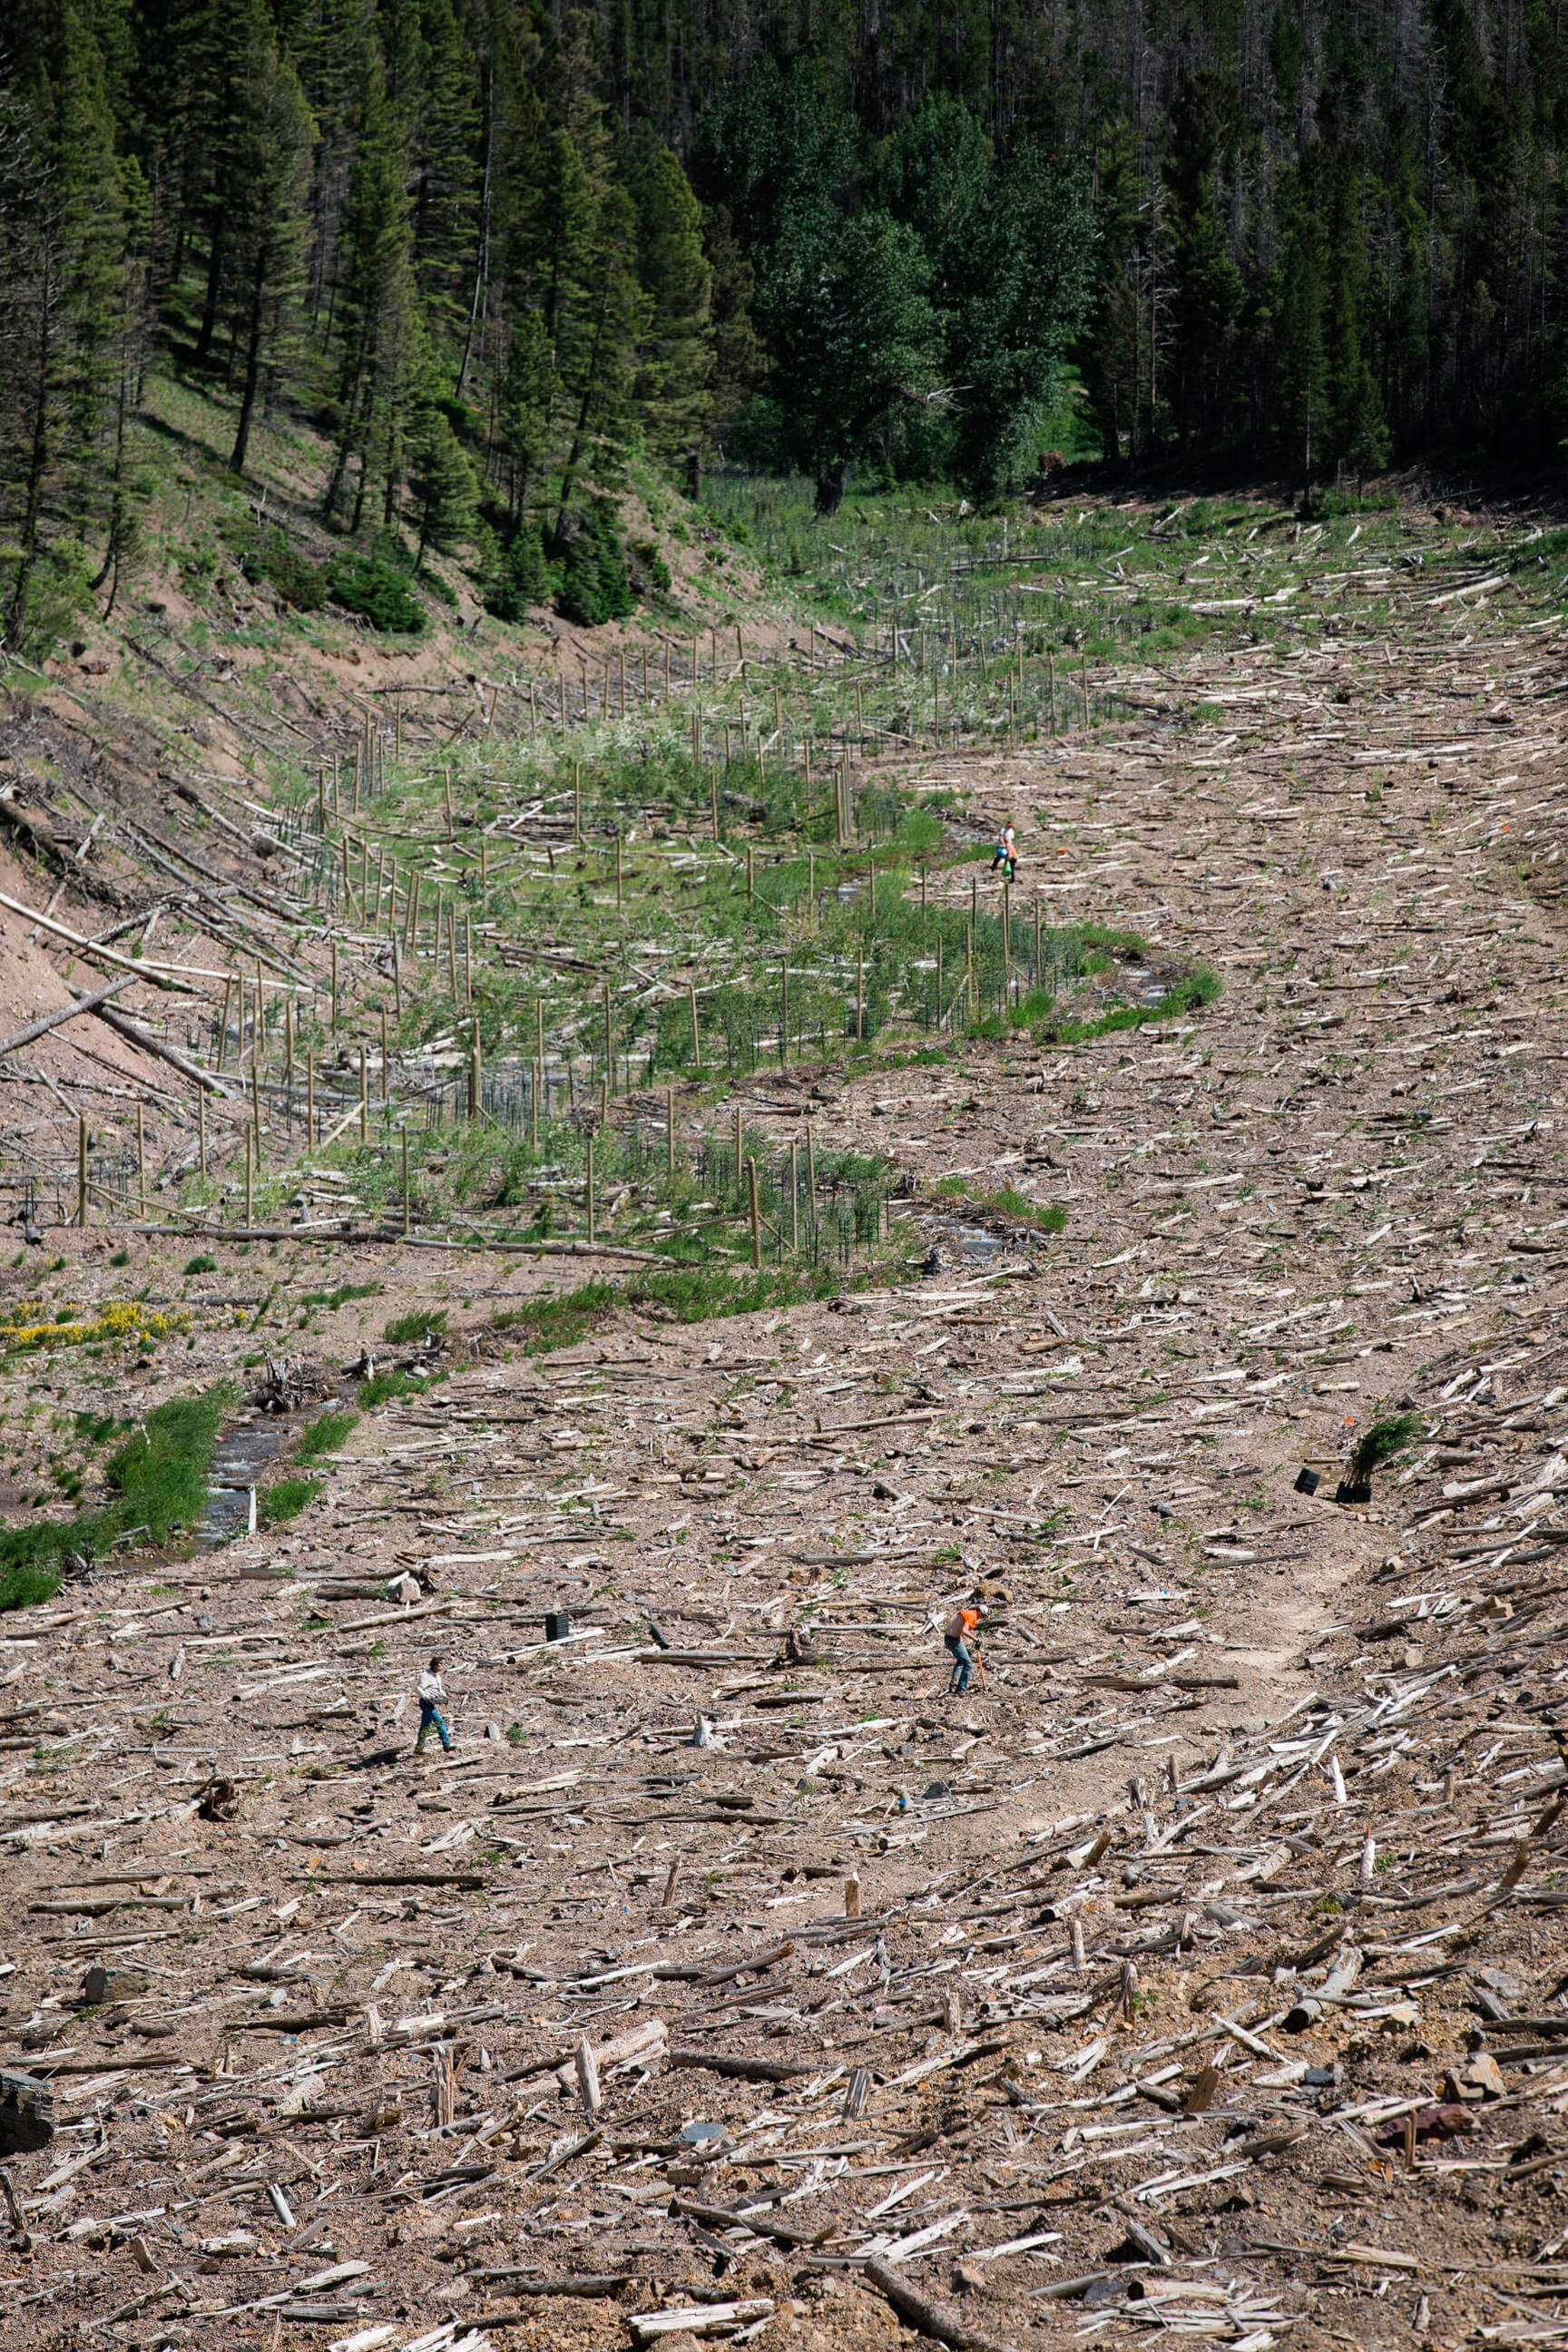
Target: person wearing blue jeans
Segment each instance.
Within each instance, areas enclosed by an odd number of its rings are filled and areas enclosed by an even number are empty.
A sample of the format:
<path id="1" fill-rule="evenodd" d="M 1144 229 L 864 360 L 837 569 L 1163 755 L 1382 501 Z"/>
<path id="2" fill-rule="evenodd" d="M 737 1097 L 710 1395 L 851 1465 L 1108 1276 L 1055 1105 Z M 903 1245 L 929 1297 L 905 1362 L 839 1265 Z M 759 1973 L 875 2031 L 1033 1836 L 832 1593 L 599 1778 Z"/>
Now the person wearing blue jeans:
<path id="1" fill-rule="evenodd" d="M 981 1622 L 981 1612 L 976 1608 L 965 1605 L 957 1609 L 944 1629 L 944 1644 L 954 1662 L 949 1687 L 951 1692 L 961 1696 L 966 1693 L 976 1661 L 970 1643 Z"/>
<path id="2" fill-rule="evenodd" d="M 442 1658 L 437 1654 L 431 1658 L 427 1669 L 421 1673 L 416 1687 L 420 1708 L 420 1724 L 416 1744 L 416 1753 L 421 1753 L 433 1725 L 439 1736 L 444 1751 L 451 1751 L 452 1740 L 439 1709 L 447 1699 L 440 1672 Z"/>

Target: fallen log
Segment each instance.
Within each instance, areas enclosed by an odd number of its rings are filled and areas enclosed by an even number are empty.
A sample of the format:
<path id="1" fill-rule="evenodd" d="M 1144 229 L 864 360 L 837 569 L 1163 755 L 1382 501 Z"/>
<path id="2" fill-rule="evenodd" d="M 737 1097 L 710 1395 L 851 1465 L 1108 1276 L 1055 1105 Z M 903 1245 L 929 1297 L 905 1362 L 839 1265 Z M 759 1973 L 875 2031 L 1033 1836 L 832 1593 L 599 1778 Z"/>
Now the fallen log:
<path id="1" fill-rule="evenodd" d="M 57 1027 L 89 1013 L 99 1010 L 108 1000 L 130 985 L 129 979 L 121 979 L 96 993 L 42 1015 L 0 1040 L 0 1055 L 15 1051 Z"/>
<path id="2" fill-rule="evenodd" d="M 233 1090 L 172 1046 L 158 1039 L 128 1017 L 100 1000 L 89 1004 L 83 1001 L 79 1009 L 94 1013 L 126 1041 L 176 1070 L 179 1074 L 223 1099 L 233 1099 Z"/>
<path id="3" fill-rule="evenodd" d="M 202 992 L 170 967 L 139 961 L 121 955 L 115 950 L 76 933 L 42 912 L 0 894 L 0 906 L 66 941 L 79 952 L 99 958 L 122 969 L 132 977 L 142 978 L 195 997 Z"/>
<path id="4" fill-rule="evenodd" d="M 953 2347 L 955 2352 L 1005 2352 L 998 2340 L 974 2328 L 953 2310 L 918 2293 L 894 2267 L 878 2257 L 871 2257 L 862 2265 L 861 2275 L 884 2296 L 902 2319 L 922 2335 Z"/>
<path id="5" fill-rule="evenodd" d="M 690 2049 L 675 2048 L 666 2052 L 667 2063 L 671 2069 L 700 2069 L 733 2079 L 766 2083 L 779 2083 L 812 2074 L 818 2070 L 816 2063 L 777 2061 L 723 2055 Z"/>

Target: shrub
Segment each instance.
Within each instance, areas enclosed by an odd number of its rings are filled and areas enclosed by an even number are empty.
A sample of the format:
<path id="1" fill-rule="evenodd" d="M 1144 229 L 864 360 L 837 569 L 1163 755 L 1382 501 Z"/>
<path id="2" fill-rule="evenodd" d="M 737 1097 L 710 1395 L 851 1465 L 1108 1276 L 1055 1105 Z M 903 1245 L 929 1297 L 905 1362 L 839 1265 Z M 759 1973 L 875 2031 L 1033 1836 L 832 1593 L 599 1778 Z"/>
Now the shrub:
<path id="1" fill-rule="evenodd" d="M 647 540 L 632 542 L 631 586 L 639 599 L 653 593 L 667 594 L 672 584 L 672 575 L 655 541 Z"/>
<path id="2" fill-rule="evenodd" d="M 199 1254 L 187 1260 L 183 1270 L 184 1276 L 188 1277 L 218 1271 L 218 1261 L 209 1255 Z"/>
<path id="3" fill-rule="evenodd" d="M 1349 1468 L 1347 1483 L 1356 1485 L 1366 1482 L 1373 1469 L 1425 1435 L 1426 1424 L 1420 1413 L 1409 1412 L 1374 1423 L 1358 1442 Z"/>
<path id="4" fill-rule="evenodd" d="M 310 612 L 321 609 L 327 602 L 330 584 L 327 572 L 310 562 L 291 546 L 282 530 L 274 528 L 255 547 L 241 553 L 241 567 L 248 579 L 267 581 L 283 604 L 297 611 Z"/>
<path id="5" fill-rule="evenodd" d="M 377 631 L 392 634 L 419 634 L 425 625 L 425 612 L 412 593 L 405 572 L 384 553 L 374 550 L 370 552 L 346 552 L 334 557 L 327 568 L 332 595 L 339 604 L 366 618 Z"/>

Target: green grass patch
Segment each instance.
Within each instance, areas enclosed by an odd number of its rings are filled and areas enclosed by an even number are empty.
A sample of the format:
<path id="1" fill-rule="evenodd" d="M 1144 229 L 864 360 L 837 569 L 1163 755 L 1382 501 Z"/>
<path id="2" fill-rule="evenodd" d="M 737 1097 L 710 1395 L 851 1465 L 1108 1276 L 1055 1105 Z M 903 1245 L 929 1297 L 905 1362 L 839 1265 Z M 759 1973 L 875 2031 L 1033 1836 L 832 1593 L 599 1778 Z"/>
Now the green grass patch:
<path id="1" fill-rule="evenodd" d="M 318 1477 L 293 1475 L 278 1480 L 258 1496 L 258 1524 L 266 1528 L 279 1526 L 294 1518 L 314 1500 L 323 1489 L 324 1481 Z"/>
<path id="2" fill-rule="evenodd" d="M 328 1410 L 307 1426 L 300 1435 L 295 1449 L 296 1458 L 301 1462 L 314 1461 L 339 1451 L 358 1423 L 359 1413 L 345 1410 Z"/>
<path id="3" fill-rule="evenodd" d="M 939 1180 L 932 1189 L 937 1194 L 963 1200 L 979 1210 L 1007 1220 L 1025 1223 L 1036 1230 L 1054 1234 L 1065 1229 L 1068 1213 L 1062 1203 L 1040 1204 L 1009 1187 L 992 1192 L 967 1178 L 952 1176 Z"/>
<path id="4" fill-rule="evenodd" d="M 150 1412 L 109 1458 L 104 1474 L 110 1499 L 101 1507 L 68 1521 L 50 1521 L 0 1533 L 0 1611 L 49 1599 L 58 1590 L 65 1565 L 74 1557 L 90 1560 L 102 1555 L 118 1537 L 142 1534 L 150 1544 L 163 1547 L 194 1522 L 205 1501 L 211 1465 L 222 1420 L 235 1395 L 230 1383 L 221 1383 L 203 1392 L 172 1400 Z"/>
<path id="5" fill-rule="evenodd" d="M 310 1291 L 301 1295 L 298 1304 L 309 1307 L 320 1307 L 327 1311 L 335 1311 L 352 1300 L 374 1295 L 382 1289 L 382 1284 L 374 1280 L 363 1284 L 344 1283 L 329 1291 Z"/>
<path id="6" fill-rule="evenodd" d="M 617 1307 L 651 1310 L 674 1322 L 691 1323 L 790 1307 L 900 1278 L 906 1269 L 900 1260 L 848 1274 L 826 1267 L 732 1273 L 726 1268 L 700 1264 L 634 1276 L 622 1286 L 594 1279 L 568 1292 L 547 1294 L 493 1318 L 493 1328 L 520 1332 L 525 1355 L 545 1355 L 579 1342 Z"/>
<path id="7" fill-rule="evenodd" d="M 184 1276 L 189 1277 L 219 1271 L 218 1261 L 208 1254 L 197 1254 L 186 1261 L 183 1270 Z"/>
<path id="8" fill-rule="evenodd" d="M 394 1319 L 385 1328 L 384 1337 L 388 1343 L 395 1345 L 421 1342 L 432 1335 L 439 1335 L 445 1330 L 449 1310 L 446 1308 L 415 1310 Z"/>
<path id="9" fill-rule="evenodd" d="M 359 1402 L 367 1409 L 399 1397 L 423 1394 L 432 1384 L 447 1377 L 443 1371 L 424 1378 L 390 1370 L 374 1374 L 360 1384 L 358 1391 Z"/>

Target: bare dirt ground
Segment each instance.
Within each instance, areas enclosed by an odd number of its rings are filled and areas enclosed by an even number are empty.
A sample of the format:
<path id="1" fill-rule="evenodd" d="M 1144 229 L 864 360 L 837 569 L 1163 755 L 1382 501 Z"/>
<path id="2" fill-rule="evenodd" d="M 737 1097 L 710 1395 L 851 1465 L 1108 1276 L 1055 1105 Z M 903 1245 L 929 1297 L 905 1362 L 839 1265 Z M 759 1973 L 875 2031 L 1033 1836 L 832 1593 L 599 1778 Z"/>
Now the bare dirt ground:
<path id="1" fill-rule="evenodd" d="M 310 1343 L 334 1377 L 404 1305 L 448 1306 L 447 1381 L 362 1420 L 321 1498 L 288 1534 L 81 1586 L 5 1626 L 5 2066 L 52 2084 L 54 2137 L 12 2158 L 7 2343 L 353 2347 L 750 2340 L 768 2351 L 889 2343 L 910 2323 L 958 2347 L 1198 2332 L 1242 2346 L 1529 2344 L 1563 2336 L 1568 2046 L 1559 1737 L 1568 1372 L 1562 926 L 1553 890 L 1565 789 L 1552 639 L 1473 646 L 1436 624 L 1426 643 L 1208 653 L 1191 667 L 1211 720 L 916 770 L 1019 826 L 1025 890 L 1222 974 L 1225 993 L 1192 1020 L 1063 1049 L 976 1045 L 942 1069 L 889 1069 L 826 1102 L 759 1087 L 784 1131 L 885 1145 L 914 1173 L 932 1270 L 905 1288 L 689 1328 L 620 1312 L 577 1347 L 530 1361 L 492 1319 L 546 1276 L 510 1258 L 443 1276 L 413 1252 L 226 1254 L 181 1376 L 233 1363 L 252 1298 L 277 1282 L 380 1280 Z M 984 1686 L 950 1699 L 940 1624 L 974 1584 L 994 1613 Z M 944 1175 L 1067 1203 L 1067 1230 L 1047 1241 L 932 1192 Z M 1359 1504 L 1331 1501 L 1353 1438 L 1403 1411 L 1422 1433 Z M 414 1754 L 414 1676 L 439 1651 L 457 1745 Z M 134 1271 L 156 1293 L 179 1252 L 153 1241 Z"/>

